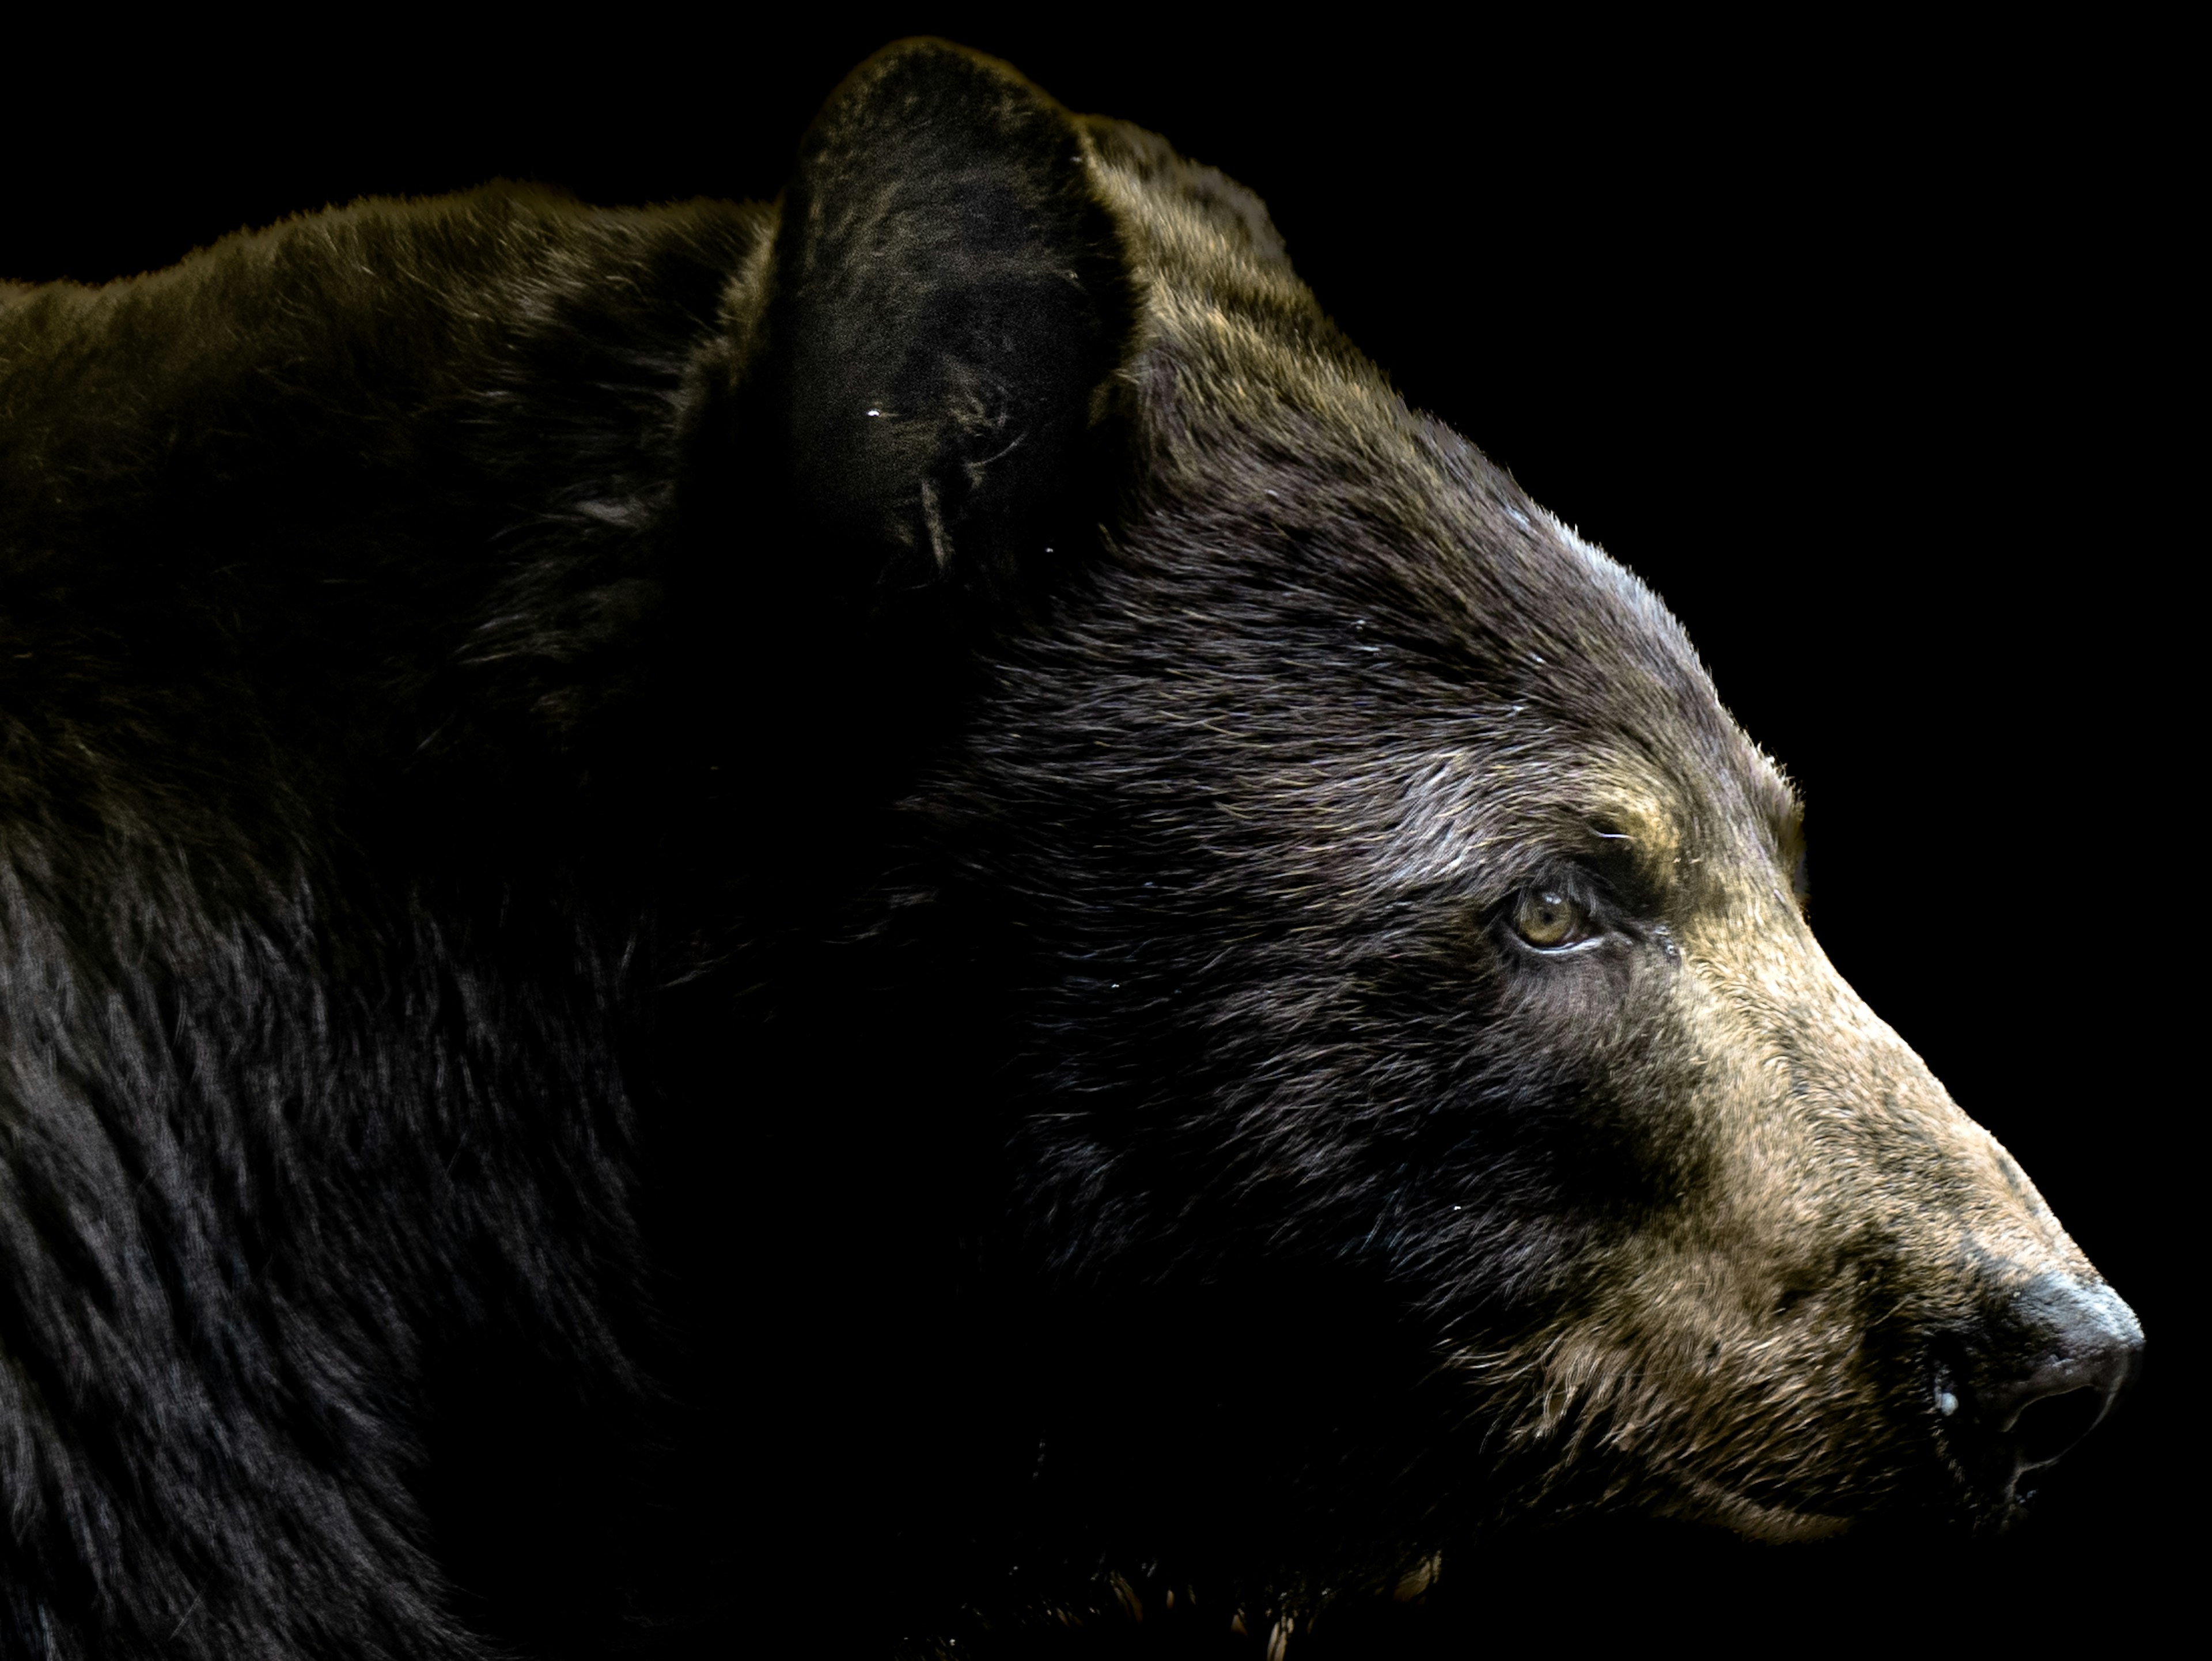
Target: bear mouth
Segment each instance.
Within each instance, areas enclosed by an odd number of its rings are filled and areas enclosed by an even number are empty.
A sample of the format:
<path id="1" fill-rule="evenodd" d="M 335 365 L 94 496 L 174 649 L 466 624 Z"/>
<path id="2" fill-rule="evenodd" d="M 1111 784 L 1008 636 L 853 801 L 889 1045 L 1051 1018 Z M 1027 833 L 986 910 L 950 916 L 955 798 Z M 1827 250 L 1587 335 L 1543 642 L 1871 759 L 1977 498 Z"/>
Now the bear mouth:
<path id="1" fill-rule="evenodd" d="M 1806 1542 L 1834 1537 L 1852 1527 L 1852 1518 L 1754 1500 L 1712 1480 L 1686 1473 L 1675 1473 L 1672 1479 L 1680 1488 L 1676 1501 L 1656 1508 L 1656 1514 L 1724 1529 L 1747 1538 L 1770 1543 Z"/>

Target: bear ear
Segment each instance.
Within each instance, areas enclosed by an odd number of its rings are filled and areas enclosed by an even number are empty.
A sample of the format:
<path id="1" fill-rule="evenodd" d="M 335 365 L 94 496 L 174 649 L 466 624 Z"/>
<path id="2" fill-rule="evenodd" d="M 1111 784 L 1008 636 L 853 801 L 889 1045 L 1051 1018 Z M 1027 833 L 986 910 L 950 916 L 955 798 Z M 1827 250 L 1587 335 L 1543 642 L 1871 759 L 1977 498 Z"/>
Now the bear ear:
<path id="1" fill-rule="evenodd" d="M 769 328 L 793 483 L 818 523 L 860 555 L 878 592 L 951 585 L 1000 592 L 1036 578 L 1035 564 L 1080 498 L 1095 396 L 1120 361 L 1134 310 L 1115 226 L 1091 186 L 1083 141 L 1067 113 L 1006 65 L 937 40 L 915 40 L 891 46 L 861 65 L 833 94 L 803 142 L 779 229 Z"/>

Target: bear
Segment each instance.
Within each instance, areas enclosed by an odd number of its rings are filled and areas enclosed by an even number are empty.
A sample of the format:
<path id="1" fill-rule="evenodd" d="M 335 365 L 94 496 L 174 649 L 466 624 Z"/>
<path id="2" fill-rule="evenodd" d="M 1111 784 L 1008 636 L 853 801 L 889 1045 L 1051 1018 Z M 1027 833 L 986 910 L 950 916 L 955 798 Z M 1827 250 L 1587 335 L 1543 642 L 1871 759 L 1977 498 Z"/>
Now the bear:
<path id="1" fill-rule="evenodd" d="M 866 1652 L 961 1652 L 1119 1609 L 1281 1643 L 1365 1597 L 1419 1596 L 1443 1554 L 1559 1518 L 1658 1515 L 1780 1542 L 1892 1526 L 2003 1527 L 2033 1476 L 2101 1417 L 2137 1362 L 2142 1332 L 2009 1159 L 1832 970 L 1806 924 L 1802 812 L 1656 597 L 1457 436 L 1408 409 L 1319 310 L 1256 198 L 1133 127 L 1070 114 L 1000 64 L 922 41 L 872 58 L 830 99 L 778 203 L 607 211 L 518 186 L 307 216 L 125 284 L 11 293 L 0 313 L 0 1404 L 6 1652 L 60 1657 L 696 1653 L 737 1647 L 769 1589 L 805 1586 Z"/>

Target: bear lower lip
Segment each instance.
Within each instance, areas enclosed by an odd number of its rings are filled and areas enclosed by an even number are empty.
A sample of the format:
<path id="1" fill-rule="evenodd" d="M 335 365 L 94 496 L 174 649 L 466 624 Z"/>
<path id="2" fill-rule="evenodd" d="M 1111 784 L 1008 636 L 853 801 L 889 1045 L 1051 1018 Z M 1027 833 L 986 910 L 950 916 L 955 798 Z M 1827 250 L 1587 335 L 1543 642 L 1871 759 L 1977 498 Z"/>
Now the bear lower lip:
<path id="1" fill-rule="evenodd" d="M 1692 1475 L 1677 1475 L 1683 1496 L 1676 1504 L 1660 1508 L 1660 1514 L 1723 1528 L 1748 1538 L 1775 1543 L 1808 1542 L 1832 1537 L 1850 1529 L 1852 1519 L 1753 1500 L 1715 1482 Z"/>

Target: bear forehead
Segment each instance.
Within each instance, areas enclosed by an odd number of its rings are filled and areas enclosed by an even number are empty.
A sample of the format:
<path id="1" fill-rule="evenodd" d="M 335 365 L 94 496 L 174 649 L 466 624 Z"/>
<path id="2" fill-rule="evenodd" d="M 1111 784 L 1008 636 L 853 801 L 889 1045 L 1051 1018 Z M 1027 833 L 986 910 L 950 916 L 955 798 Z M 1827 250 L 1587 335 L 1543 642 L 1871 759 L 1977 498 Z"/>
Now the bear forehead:
<path id="1" fill-rule="evenodd" d="M 1194 751 L 1214 754 L 1218 787 L 1366 805 L 1390 794 L 1435 824 L 1480 822 L 1523 838 L 1574 823 L 1633 843 L 1640 858 L 1699 857 L 1718 838 L 1787 844 L 1801 816 L 1791 787 L 1729 715 L 1678 623 L 1640 580 L 1536 505 L 1468 444 L 1431 422 L 1316 434 L 1303 457 L 1250 447 L 1208 488 L 1156 498 L 1133 525 L 1077 628 L 1075 660 L 1061 664 L 1086 707 L 1062 730 L 1082 748 L 1129 748 L 1097 727 L 1109 720 L 1174 729 L 1171 756 L 1188 767 Z M 1339 484 L 1330 450 L 1395 451 L 1395 484 Z M 1316 426 L 1352 422 L 1356 405 Z"/>
<path id="2" fill-rule="evenodd" d="M 1173 568 L 1160 589 L 1178 599 L 1212 586 L 1262 626 L 1316 623 L 1328 609 L 1440 648 L 1445 662 L 1581 728 L 1695 729 L 1709 760 L 1755 754 L 1723 710 L 1681 626 L 1640 581 L 1532 501 L 1510 476 L 1447 426 L 1409 408 L 1386 376 L 1341 334 L 1296 273 L 1259 198 L 1213 169 L 1184 161 L 1151 133 L 1095 117 L 1084 122 L 1090 178 L 1119 227 L 1138 303 L 1136 340 L 1116 380 L 1135 442 L 1133 490 Z"/>

